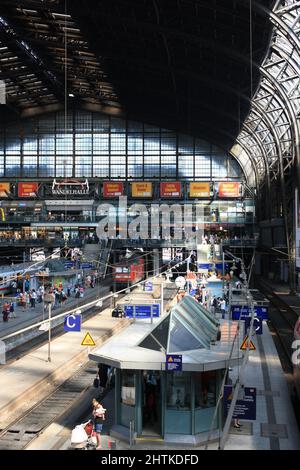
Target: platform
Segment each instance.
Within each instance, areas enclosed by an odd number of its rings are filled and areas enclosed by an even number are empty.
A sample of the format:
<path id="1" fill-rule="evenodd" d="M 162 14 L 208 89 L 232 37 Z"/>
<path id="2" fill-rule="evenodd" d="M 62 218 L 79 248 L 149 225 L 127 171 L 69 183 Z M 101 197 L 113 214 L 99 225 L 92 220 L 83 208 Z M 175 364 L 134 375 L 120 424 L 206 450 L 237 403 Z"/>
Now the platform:
<path id="1" fill-rule="evenodd" d="M 0 383 L 5 384 L 9 384 L 9 387 L 2 387 L 0 393 L 0 429 L 4 428 L 7 422 L 10 422 L 14 413 L 23 412 L 49 393 L 79 368 L 82 364 L 88 360 L 88 348 L 80 345 L 87 331 L 90 333 L 96 344 L 100 344 L 122 328 L 131 322 L 127 319 L 123 319 L 111 318 L 111 309 L 107 309 L 84 323 L 81 332 L 73 332 L 67 333 L 56 338 L 51 342 L 51 362 L 48 362 L 48 345 L 46 344 L 32 351 L 13 363 L 6 366 L 2 366 L 0 370 Z M 95 373 L 97 368 L 95 364 Z"/>
<path id="2" fill-rule="evenodd" d="M 0 318 L 0 340 L 4 337 L 21 329 L 43 320 L 47 318 L 48 313 L 43 311 L 43 302 L 39 303 L 36 303 L 36 307 L 32 308 L 28 304 L 25 310 L 21 306 L 17 306 L 13 315 L 9 317 L 7 322 L 2 322 L 2 314 Z M 104 285 L 97 284 L 95 288 L 86 288 L 84 298 L 75 298 L 74 293 L 60 306 L 52 310 L 52 317 L 53 317 L 66 311 L 81 305 L 100 296 L 106 295 L 109 291 L 109 287 L 104 282 Z M 1 299 L 0 314 L 2 311 L 2 306 L 5 301 L 5 298 Z M 6 300 L 10 301 L 10 297 Z"/>

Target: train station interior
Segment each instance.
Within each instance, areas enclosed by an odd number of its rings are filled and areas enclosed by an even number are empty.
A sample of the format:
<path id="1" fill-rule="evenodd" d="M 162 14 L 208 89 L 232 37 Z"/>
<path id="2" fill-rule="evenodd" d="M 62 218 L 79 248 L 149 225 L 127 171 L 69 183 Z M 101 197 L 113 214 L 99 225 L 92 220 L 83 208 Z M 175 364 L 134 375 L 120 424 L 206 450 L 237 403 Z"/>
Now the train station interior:
<path id="1" fill-rule="evenodd" d="M 296 0 L 25 0 L 0 0 L 0 450 L 106 450 L 118 455 L 130 450 L 300 450 L 300 81 L 300 2 Z"/>

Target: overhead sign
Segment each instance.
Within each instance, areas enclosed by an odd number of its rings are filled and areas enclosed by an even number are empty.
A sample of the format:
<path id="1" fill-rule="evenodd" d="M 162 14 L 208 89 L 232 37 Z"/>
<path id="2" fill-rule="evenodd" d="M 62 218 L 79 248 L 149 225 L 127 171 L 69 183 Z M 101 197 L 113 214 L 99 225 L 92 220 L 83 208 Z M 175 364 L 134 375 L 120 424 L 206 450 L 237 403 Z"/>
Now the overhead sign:
<path id="1" fill-rule="evenodd" d="M 0 197 L 5 198 L 7 198 L 10 192 L 10 183 L 6 183 L 2 182 L 0 184 Z"/>
<path id="2" fill-rule="evenodd" d="M 209 198 L 210 196 L 210 183 L 206 182 L 191 182 L 189 188 L 189 192 L 190 198 Z"/>
<path id="3" fill-rule="evenodd" d="M 166 370 L 169 371 L 182 371 L 182 355 L 168 354 L 166 356 Z"/>
<path id="4" fill-rule="evenodd" d="M 235 198 L 240 197 L 240 193 L 241 183 L 239 182 L 220 182 L 218 186 L 218 194 L 220 198 Z"/>
<path id="5" fill-rule="evenodd" d="M 121 196 L 123 195 L 123 183 L 121 182 L 104 182 L 103 185 L 103 196 L 109 198 Z"/>
<path id="6" fill-rule="evenodd" d="M 38 183 L 36 182 L 22 182 L 18 183 L 18 197 L 35 197 L 37 196 L 38 188 Z"/>
<path id="7" fill-rule="evenodd" d="M 150 304 L 146 305 L 124 305 L 124 312 L 126 317 L 131 318 L 151 318 L 151 307 L 152 309 L 152 317 L 159 317 L 160 315 L 160 304 Z"/>
<path id="8" fill-rule="evenodd" d="M 256 388 L 252 387 L 245 387 L 241 388 L 239 396 L 234 409 L 233 418 L 235 419 L 256 420 Z M 224 406 L 224 413 L 226 417 L 232 400 L 233 394 L 233 390 L 231 385 L 225 385 L 224 388 L 223 400 Z"/>
<path id="9" fill-rule="evenodd" d="M 83 346 L 95 346 L 96 344 L 89 332 L 87 332 L 81 344 Z"/>
<path id="10" fill-rule="evenodd" d="M 235 320 L 244 319 L 251 315 L 251 310 L 249 307 L 245 306 L 244 307 L 240 306 L 233 305 L 232 304 L 231 309 L 232 320 Z M 262 319 L 263 320 L 268 320 L 268 307 L 258 306 L 254 306 L 255 316 Z"/>
<path id="11" fill-rule="evenodd" d="M 93 266 L 93 264 L 91 263 L 81 263 L 80 266 L 81 269 L 91 269 Z"/>
<path id="12" fill-rule="evenodd" d="M 254 344 L 250 339 L 248 335 L 246 335 L 240 347 L 240 350 L 247 350 L 249 342 L 250 340 L 249 350 L 256 350 L 256 348 Z"/>
<path id="13" fill-rule="evenodd" d="M 152 182 L 133 182 L 131 186 L 132 193 L 132 197 L 152 197 Z"/>
<path id="14" fill-rule="evenodd" d="M 61 181 L 57 181 L 55 178 L 52 185 L 52 193 L 56 195 L 88 195 L 89 193 L 89 184 L 87 178 L 83 181 L 79 181 L 74 179 L 66 179 Z"/>
<path id="15" fill-rule="evenodd" d="M 64 329 L 65 331 L 69 331 L 80 332 L 81 330 L 81 315 L 77 315 L 74 314 L 70 315 L 69 315 L 64 318 Z"/>
<path id="16" fill-rule="evenodd" d="M 160 196 L 163 197 L 172 197 L 170 198 L 177 197 L 181 197 L 181 183 L 179 182 L 164 182 L 160 183 Z"/>
<path id="17" fill-rule="evenodd" d="M 255 317 L 253 320 L 253 329 L 256 333 L 257 335 L 261 335 L 263 332 L 263 326 L 261 318 Z M 247 335 L 248 331 L 249 327 L 250 328 L 251 319 L 250 315 L 249 317 L 245 318 L 245 335 Z"/>

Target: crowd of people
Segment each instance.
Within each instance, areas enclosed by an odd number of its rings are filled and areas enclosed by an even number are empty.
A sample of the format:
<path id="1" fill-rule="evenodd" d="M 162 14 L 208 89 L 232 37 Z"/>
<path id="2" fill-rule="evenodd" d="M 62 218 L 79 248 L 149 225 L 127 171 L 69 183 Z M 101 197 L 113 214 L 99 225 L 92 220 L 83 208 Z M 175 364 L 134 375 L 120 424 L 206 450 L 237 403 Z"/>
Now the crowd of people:
<path id="1" fill-rule="evenodd" d="M 30 284 L 29 280 L 24 281 L 24 285 L 20 286 L 15 280 L 12 281 L 11 286 L 11 295 L 5 301 L 2 306 L 2 311 L 3 321 L 6 322 L 11 318 L 15 318 L 15 313 L 16 307 L 20 307 L 24 313 L 29 308 L 34 309 L 45 300 L 48 302 L 52 303 L 52 308 L 55 309 L 61 307 L 70 298 L 74 298 L 78 299 L 84 297 L 87 288 L 94 288 L 97 281 L 96 276 L 88 274 L 83 278 L 77 279 L 77 283 L 73 284 L 70 282 L 63 284 L 62 282 L 49 286 L 50 285 L 45 286 L 42 284 L 37 288 L 30 288 Z"/>
<path id="2" fill-rule="evenodd" d="M 185 277 L 185 284 L 183 288 L 178 291 L 177 296 L 178 303 L 185 295 L 189 294 L 213 314 L 220 314 L 224 320 L 227 311 L 228 311 L 230 283 L 234 276 L 234 272 L 232 270 L 226 273 L 223 279 L 220 273 L 210 271 L 206 274 L 202 273 L 198 274 L 194 272 L 187 273 Z M 207 285 L 210 282 L 224 279 L 224 288 L 221 296 L 215 295 Z M 242 288 L 242 284 L 241 281 L 237 280 L 234 285 L 238 289 Z"/>

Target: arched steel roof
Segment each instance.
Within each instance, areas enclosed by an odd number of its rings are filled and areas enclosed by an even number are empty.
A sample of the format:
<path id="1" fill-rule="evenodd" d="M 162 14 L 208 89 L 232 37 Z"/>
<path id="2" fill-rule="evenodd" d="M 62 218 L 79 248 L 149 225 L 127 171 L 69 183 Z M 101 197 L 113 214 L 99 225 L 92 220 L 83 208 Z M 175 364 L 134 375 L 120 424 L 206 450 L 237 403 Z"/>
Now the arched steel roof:
<path id="1" fill-rule="evenodd" d="M 290 171 L 292 166 L 296 163 L 299 172 L 299 127 L 300 93 L 299 81 L 300 71 L 300 2 L 293 0 L 277 0 L 271 12 L 260 5 L 256 5 L 261 14 L 269 15 L 273 28 L 270 46 L 267 54 L 260 68 L 261 79 L 255 94 L 252 99 L 251 108 L 235 144 L 231 150 L 233 155 L 238 156 L 242 165 L 246 165 L 247 151 L 252 155 L 259 168 L 259 183 L 264 183 L 269 176 L 271 181 L 277 179 Z"/>

